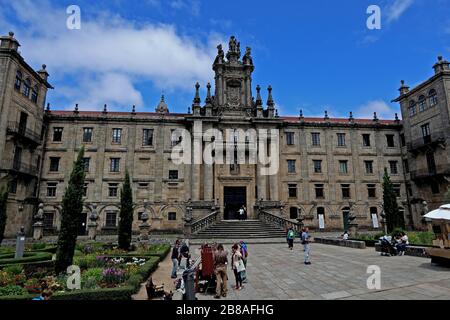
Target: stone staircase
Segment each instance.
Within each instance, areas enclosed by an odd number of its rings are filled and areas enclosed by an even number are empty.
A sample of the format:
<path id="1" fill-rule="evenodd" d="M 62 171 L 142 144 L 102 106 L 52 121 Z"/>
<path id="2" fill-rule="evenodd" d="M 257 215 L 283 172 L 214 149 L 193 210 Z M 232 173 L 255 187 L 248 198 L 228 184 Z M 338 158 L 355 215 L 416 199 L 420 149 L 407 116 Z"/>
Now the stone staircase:
<path id="1" fill-rule="evenodd" d="M 258 220 L 247 220 L 241 221 L 231 220 L 229 221 L 221 221 L 213 224 L 197 233 L 192 235 L 192 239 L 248 239 L 281 238 L 287 237 L 283 229 L 265 223 Z"/>

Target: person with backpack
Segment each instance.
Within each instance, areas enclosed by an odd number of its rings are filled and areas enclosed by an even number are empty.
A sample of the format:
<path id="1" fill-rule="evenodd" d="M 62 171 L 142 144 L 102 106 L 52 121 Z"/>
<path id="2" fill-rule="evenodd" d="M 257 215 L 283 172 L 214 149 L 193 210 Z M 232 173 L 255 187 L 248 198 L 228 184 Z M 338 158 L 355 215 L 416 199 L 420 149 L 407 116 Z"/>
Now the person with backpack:
<path id="1" fill-rule="evenodd" d="M 287 236 L 287 238 L 288 246 L 290 250 L 293 250 L 293 245 L 295 236 L 295 232 L 292 226 L 288 229 Z"/>
<path id="2" fill-rule="evenodd" d="M 245 268 L 247 268 L 248 250 L 247 245 L 243 242 L 245 241 L 240 241 L 239 245 L 240 247 L 240 251 Z M 247 277 L 246 270 L 243 270 L 241 274 L 243 284 L 247 282 Z"/>

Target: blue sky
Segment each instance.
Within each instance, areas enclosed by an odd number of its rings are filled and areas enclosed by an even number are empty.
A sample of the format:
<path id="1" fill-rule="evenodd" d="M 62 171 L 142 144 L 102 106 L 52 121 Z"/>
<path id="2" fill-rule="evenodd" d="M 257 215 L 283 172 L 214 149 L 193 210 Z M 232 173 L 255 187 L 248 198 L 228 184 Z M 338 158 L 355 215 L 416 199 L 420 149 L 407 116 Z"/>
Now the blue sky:
<path id="1" fill-rule="evenodd" d="M 328 110 L 332 116 L 347 116 L 350 110 L 360 117 L 369 117 L 375 110 L 383 118 L 392 118 L 398 107 L 389 101 L 396 97 L 401 78 L 412 87 L 432 75 L 432 66 L 440 54 L 450 60 L 450 0 L 354 0 L 338 1 L 326 0 L 304 1 L 243 1 L 155 0 L 129 1 L 121 0 L 99 1 L 19 1 L 0 0 L 0 28 L 2 35 L 13 29 L 22 46 L 21 50 L 24 57 L 36 69 L 44 62 L 51 76 L 50 81 L 56 88 L 47 96 L 54 109 L 72 109 L 75 103 L 79 103 L 82 110 L 101 110 L 104 103 L 108 103 L 110 109 L 128 111 L 134 103 L 139 111 L 153 111 L 163 91 L 171 112 L 186 112 L 192 102 L 195 81 L 199 81 L 204 89 L 208 81 L 213 82 L 212 64 L 218 43 L 223 43 L 226 49 L 229 35 L 236 35 L 243 48 L 250 45 L 255 66 L 253 85 L 260 84 L 264 89 L 271 83 L 275 100 L 282 115 L 297 115 L 301 107 L 306 116 L 323 115 L 323 110 Z M 372 4 L 380 6 L 382 15 L 381 30 L 367 30 L 367 7 Z M 66 7 L 76 3 L 81 9 L 81 30 L 68 30 Z"/>

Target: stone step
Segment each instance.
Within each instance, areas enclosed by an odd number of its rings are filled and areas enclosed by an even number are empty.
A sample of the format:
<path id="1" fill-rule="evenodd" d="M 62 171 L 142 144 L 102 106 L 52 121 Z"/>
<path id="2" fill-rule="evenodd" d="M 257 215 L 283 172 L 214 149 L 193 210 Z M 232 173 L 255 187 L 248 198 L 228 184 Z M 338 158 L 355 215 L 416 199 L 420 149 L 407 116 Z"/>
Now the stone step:
<path id="1" fill-rule="evenodd" d="M 262 222 L 258 220 L 236 220 L 232 221 L 220 221 L 199 232 L 192 237 L 198 239 L 249 239 L 256 238 L 254 239 L 275 238 L 285 238 L 285 231 L 282 229 Z"/>

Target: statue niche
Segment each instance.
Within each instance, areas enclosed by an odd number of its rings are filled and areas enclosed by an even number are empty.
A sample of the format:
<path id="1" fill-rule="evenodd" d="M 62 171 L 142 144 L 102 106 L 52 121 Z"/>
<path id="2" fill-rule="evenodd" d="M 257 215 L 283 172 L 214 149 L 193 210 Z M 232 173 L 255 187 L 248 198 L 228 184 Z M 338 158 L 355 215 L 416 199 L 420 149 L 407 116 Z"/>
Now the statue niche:
<path id="1" fill-rule="evenodd" d="M 229 108 L 231 108 L 236 109 L 240 107 L 241 103 L 241 83 L 238 81 L 233 80 L 235 81 L 231 81 L 227 82 L 226 98 L 227 98 L 226 103 Z"/>

